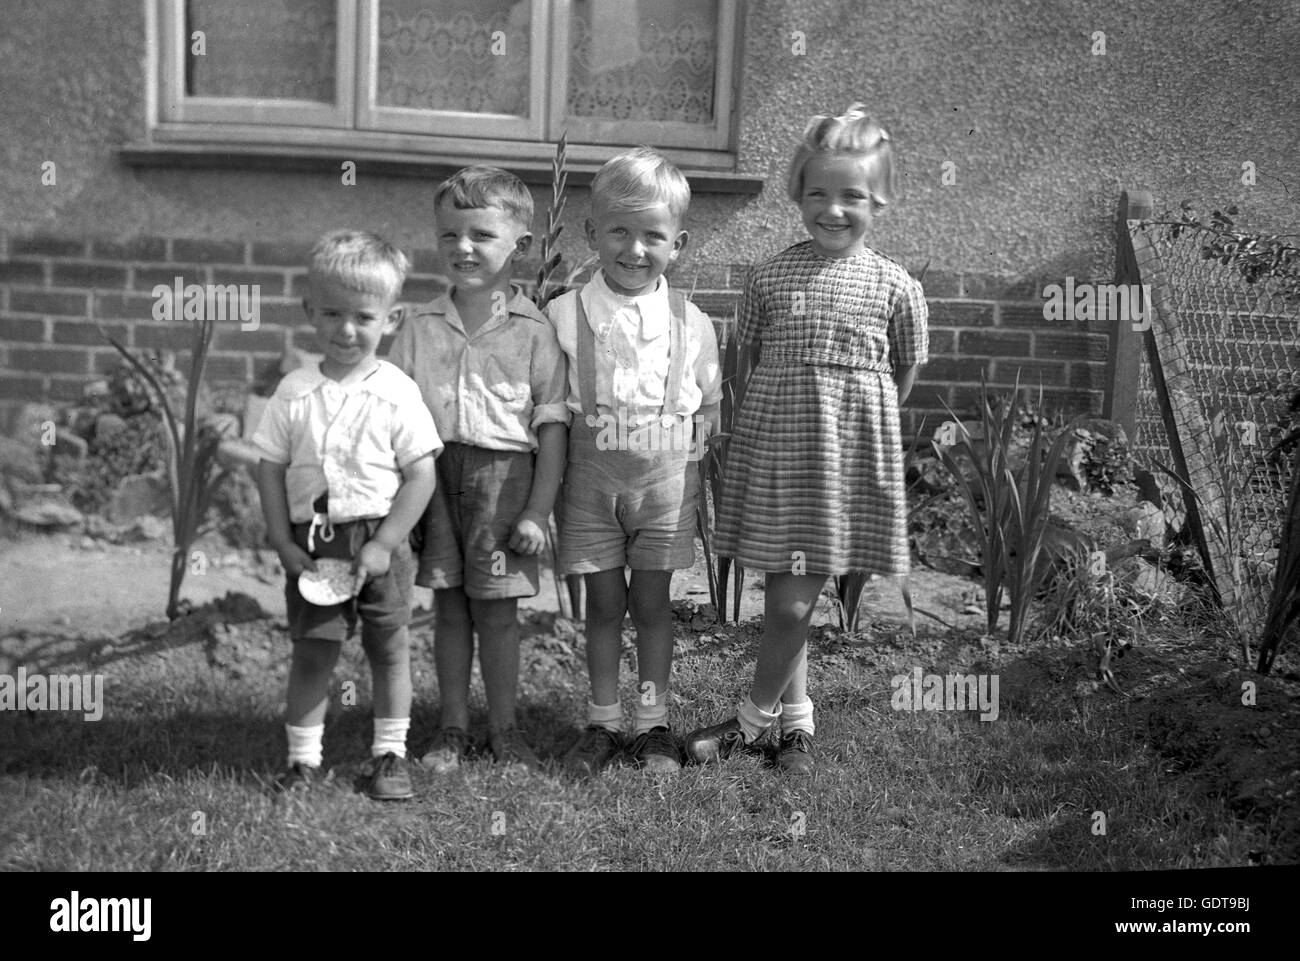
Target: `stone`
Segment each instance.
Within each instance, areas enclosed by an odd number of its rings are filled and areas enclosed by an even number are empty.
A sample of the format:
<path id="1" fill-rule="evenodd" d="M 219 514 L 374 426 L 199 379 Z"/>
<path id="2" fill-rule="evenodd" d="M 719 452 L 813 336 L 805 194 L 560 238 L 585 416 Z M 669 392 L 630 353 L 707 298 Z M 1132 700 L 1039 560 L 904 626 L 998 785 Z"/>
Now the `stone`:
<path id="1" fill-rule="evenodd" d="M 0 477 L 14 479 L 27 483 L 34 484 L 42 482 L 44 478 L 43 458 L 39 452 L 41 449 L 35 445 L 18 440 L 0 437 Z"/>
<path id="2" fill-rule="evenodd" d="M 112 413 L 105 413 L 96 418 L 94 426 L 94 435 L 97 440 L 104 440 L 126 429 L 128 423 L 122 416 Z"/>
<path id="3" fill-rule="evenodd" d="M 1126 558 L 1114 565 L 1113 570 L 1118 581 L 1129 585 L 1138 592 L 1171 608 L 1175 608 L 1185 603 L 1187 596 L 1187 588 L 1167 571 L 1161 569 L 1140 557 L 1132 556 Z"/>
<path id="4" fill-rule="evenodd" d="M 88 453 L 88 445 L 86 440 L 74 433 L 68 428 L 61 427 L 56 430 L 55 442 L 53 450 L 55 456 L 69 459 L 79 468 L 84 462 Z"/>
<path id="5" fill-rule="evenodd" d="M 14 423 L 13 437 L 21 442 L 33 445 L 41 445 L 43 436 L 47 433 L 49 424 L 58 424 L 58 413 L 53 406 L 46 404 L 27 403 L 20 408 Z"/>
<path id="6" fill-rule="evenodd" d="M 160 541 L 169 538 L 172 532 L 170 521 L 149 514 L 137 517 L 125 534 L 127 539 L 133 541 Z"/>
<path id="7" fill-rule="evenodd" d="M 11 514 L 14 518 L 23 523 L 40 527 L 73 527 L 82 524 L 84 520 L 82 513 L 70 504 L 62 494 L 42 493 L 17 505 Z"/>
<path id="8" fill-rule="evenodd" d="M 1161 549 L 1165 546 L 1166 534 L 1166 520 L 1160 507 L 1148 501 L 1142 501 L 1135 507 L 1126 512 L 1126 521 L 1135 539 L 1148 540 L 1153 548 Z"/>
<path id="9" fill-rule="evenodd" d="M 123 478 L 112 495 L 107 511 L 108 517 L 114 524 L 128 524 L 145 515 L 169 515 L 172 506 L 167 479 L 157 474 L 137 474 Z"/>

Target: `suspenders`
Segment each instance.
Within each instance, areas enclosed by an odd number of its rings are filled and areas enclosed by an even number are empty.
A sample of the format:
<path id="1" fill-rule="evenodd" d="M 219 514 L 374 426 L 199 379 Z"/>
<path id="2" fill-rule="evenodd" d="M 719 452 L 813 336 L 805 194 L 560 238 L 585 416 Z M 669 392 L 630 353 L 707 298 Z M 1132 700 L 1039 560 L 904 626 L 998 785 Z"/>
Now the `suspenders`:
<path id="1" fill-rule="evenodd" d="M 684 368 L 685 296 L 681 291 L 669 288 L 670 323 L 669 336 L 669 366 L 661 415 L 676 412 Z M 581 290 L 575 294 L 577 317 L 577 343 L 579 386 L 584 417 L 597 417 L 594 333 L 591 329 L 581 297 Z"/>

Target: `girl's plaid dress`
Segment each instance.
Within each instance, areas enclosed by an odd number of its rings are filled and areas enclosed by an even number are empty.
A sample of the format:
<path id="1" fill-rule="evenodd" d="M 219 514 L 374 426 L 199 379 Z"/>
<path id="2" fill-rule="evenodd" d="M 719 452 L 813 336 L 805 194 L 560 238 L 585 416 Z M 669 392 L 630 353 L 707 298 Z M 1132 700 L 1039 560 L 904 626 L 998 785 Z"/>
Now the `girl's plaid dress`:
<path id="1" fill-rule="evenodd" d="M 756 267 L 746 285 L 739 312 L 737 335 L 741 344 L 760 343 L 759 362 L 751 373 L 729 445 L 715 532 L 716 550 L 748 568 L 771 572 L 904 574 L 909 568 L 904 476 L 894 364 L 924 364 L 928 355 L 927 307 L 921 286 L 899 265 L 871 250 L 846 260 L 823 257 L 805 240 Z"/>

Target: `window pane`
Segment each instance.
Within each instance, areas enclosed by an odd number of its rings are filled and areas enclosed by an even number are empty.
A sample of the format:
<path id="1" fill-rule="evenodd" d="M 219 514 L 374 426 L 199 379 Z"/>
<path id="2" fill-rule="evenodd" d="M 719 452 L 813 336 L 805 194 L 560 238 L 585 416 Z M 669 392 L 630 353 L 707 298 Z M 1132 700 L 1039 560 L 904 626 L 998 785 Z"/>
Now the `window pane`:
<path id="1" fill-rule="evenodd" d="M 191 96 L 303 100 L 328 103 L 335 102 L 336 22 L 336 0 L 188 0 L 185 46 L 187 68 L 186 91 Z M 193 55 L 195 30 L 204 32 L 204 54 Z"/>
<path id="2" fill-rule="evenodd" d="M 530 96 L 530 0 L 383 0 L 380 9 L 376 103 L 383 106 L 528 116 Z"/>
<path id="3" fill-rule="evenodd" d="M 718 19 L 718 3 L 695 0 L 575 0 L 572 6 L 570 61 L 567 102 L 570 115 L 603 119 L 671 121 L 699 124 L 713 123 Z"/>

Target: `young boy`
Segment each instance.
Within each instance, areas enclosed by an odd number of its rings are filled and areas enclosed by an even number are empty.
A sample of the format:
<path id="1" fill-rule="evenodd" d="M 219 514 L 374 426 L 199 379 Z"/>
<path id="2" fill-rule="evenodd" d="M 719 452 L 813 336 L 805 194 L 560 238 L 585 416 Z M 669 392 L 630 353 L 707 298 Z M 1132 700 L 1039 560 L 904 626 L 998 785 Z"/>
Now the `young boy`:
<path id="1" fill-rule="evenodd" d="M 416 385 L 393 366 L 375 357 L 382 336 L 395 330 L 402 308 L 395 306 L 409 265 L 401 251 L 370 233 L 337 230 L 323 237 L 312 250 L 304 308 L 325 355 L 319 365 L 291 371 L 280 383 L 252 439 L 261 452 L 258 486 L 270 540 L 287 574 L 285 591 L 293 653 L 288 685 L 286 728 L 289 744 L 289 768 L 278 784 L 285 793 L 311 789 L 322 764 L 322 741 L 330 680 L 343 641 L 351 637 L 358 622 L 373 677 L 374 725 L 368 796 L 378 800 L 400 800 L 414 796 L 405 760 L 411 701 L 408 636 L 412 571 L 408 534 L 428 502 L 435 483 L 434 460 L 442 445 Z M 328 607 L 308 603 L 299 591 L 299 576 L 316 570 L 315 558 L 351 560 L 353 599 Z"/>
<path id="2" fill-rule="evenodd" d="M 469 690 L 476 629 L 488 711 L 488 745 L 497 762 L 535 769 L 539 761 L 515 724 L 519 661 L 518 597 L 538 594 L 538 555 L 546 545 L 546 529 L 564 466 L 567 420 L 564 361 L 549 322 L 511 282 L 514 267 L 530 248 L 533 202 L 527 187 L 512 174 L 494 167 L 471 165 L 441 184 L 434 196 L 436 237 L 440 257 L 453 285 L 448 292 L 417 311 L 396 337 L 388 358 L 416 380 L 447 448 L 437 462 L 438 486 L 421 527 L 424 537 L 416 583 L 434 588 L 436 609 L 435 659 L 440 695 L 440 726 L 421 763 L 439 774 L 458 769 L 469 747 Z"/>
<path id="3" fill-rule="evenodd" d="M 673 570 L 693 565 L 699 449 L 716 426 L 721 392 L 716 336 L 709 318 L 670 288 L 663 274 L 688 242 L 683 220 L 690 200 L 689 184 L 677 168 L 650 148 L 640 148 L 607 161 L 594 179 L 586 239 L 601 263 L 589 285 L 555 299 L 547 309 L 569 364 L 568 407 L 573 413 L 563 490 L 560 541 L 561 564 L 566 573 L 583 573 L 587 591 L 587 660 L 591 689 L 587 727 L 565 757 L 565 767 L 572 774 L 596 773 L 623 751 L 625 723 L 618 692 L 621 632 L 624 615 L 630 613 L 637 632 L 638 695 L 627 753 L 634 764 L 652 772 L 671 773 L 680 769 L 680 753 L 666 721 L 673 638 L 669 588 Z"/>

